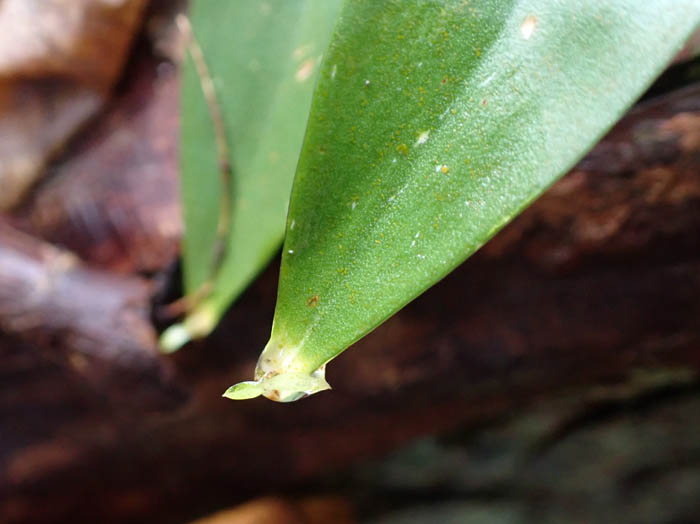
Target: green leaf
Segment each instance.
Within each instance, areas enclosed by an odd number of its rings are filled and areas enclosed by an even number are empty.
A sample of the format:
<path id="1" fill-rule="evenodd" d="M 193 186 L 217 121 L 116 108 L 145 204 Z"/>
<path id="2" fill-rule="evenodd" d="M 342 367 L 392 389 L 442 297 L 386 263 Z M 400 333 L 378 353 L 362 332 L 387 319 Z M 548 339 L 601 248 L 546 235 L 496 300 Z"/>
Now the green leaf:
<path id="1" fill-rule="evenodd" d="M 326 363 L 454 269 L 571 167 L 632 104 L 683 43 L 700 18 L 700 3 L 695 0 L 470 0 L 386 0 L 347 0 L 324 63 L 294 184 L 271 338 L 260 358 L 255 376 L 260 385 L 275 377 L 275 398 L 294 399 L 298 374 L 320 374 Z M 294 376 L 287 387 L 279 377 Z M 464 300 L 471 300 L 470 290 L 464 289 Z"/>
<path id="2" fill-rule="evenodd" d="M 183 325 L 176 325 L 164 334 L 161 344 L 172 351 L 191 338 L 208 334 L 231 302 L 259 272 L 279 248 L 283 238 L 286 212 L 294 173 L 302 143 L 318 69 L 340 9 L 340 0 L 246 0 L 224 1 L 196 0 L 191 3 L 190 19 L 192 30 L 214 84 L 216 99 L 223 115 L 232 169 L 232 199 L 228 240 L 224 257 L 210 284 L 211 292 L 190 314 Z M 185 293 L 194 296 L 209 279 L 216 251 L 220 196 L 222 188 L 214 127 L 202 86 L 202 80 L 189 53 L 182 72 L 182 96 L 181 179 L 185 226 L 183 253 Z"/>

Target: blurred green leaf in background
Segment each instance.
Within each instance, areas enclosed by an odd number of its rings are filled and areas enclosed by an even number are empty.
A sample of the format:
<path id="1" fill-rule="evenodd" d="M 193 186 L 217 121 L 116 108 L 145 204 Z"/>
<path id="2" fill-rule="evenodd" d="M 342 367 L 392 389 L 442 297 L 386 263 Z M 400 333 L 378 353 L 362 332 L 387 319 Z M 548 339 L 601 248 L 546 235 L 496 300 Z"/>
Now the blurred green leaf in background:
<path id="1" fill-rule="evenodd" d="M 174 325 L 164 333 L 161 343 L 165 350 L 175 350 L 190 339 L 207 335 L 231 303 L 271 259 L 281 245 L 291 185 L 301 146 L 318 69 L 340 8 L 340 0 L 246 0 L 224 1 L 193 0 L 190 4 L 190 26 L 213 83 L 217 103 L 222 113 L 232 175 L 226 247 L 217 254 L 217 234 L 222 197 L 222 179 L 218 162 L 215 127 L 202 87 L 203 80 L 189 52 L 182 69 L 181 136 L 181 187 L 186 230 L 183 245 L 184 292 L 194 299 L 183 324 Z"/>

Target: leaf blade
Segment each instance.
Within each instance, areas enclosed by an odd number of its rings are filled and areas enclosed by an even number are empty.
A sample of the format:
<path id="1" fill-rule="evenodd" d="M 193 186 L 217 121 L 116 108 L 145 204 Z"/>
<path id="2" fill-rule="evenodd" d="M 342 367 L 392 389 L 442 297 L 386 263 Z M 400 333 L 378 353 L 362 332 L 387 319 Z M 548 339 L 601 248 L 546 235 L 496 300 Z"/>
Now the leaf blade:
<path id="1" fill-rule="evenodd" d="M 345 4 L 322 71 L 293 188 L 272 336 L 258 363 L 257 378 L 318 369 L 456 267 L 565 172 L 594 144 L 654 78 L 698 23 L 700 8 L 696 2 L 616 0 L 612 2 L 512 0 L 508 2 L 407 0 L 378 3 L 358 0 Z"/>

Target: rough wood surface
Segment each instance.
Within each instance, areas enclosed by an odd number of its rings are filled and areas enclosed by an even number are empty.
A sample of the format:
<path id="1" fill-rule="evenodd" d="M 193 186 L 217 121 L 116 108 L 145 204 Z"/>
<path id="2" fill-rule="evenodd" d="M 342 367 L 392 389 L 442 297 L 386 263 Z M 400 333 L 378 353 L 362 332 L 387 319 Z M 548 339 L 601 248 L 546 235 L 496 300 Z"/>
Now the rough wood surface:
<path id="1" fill-rule="evenodd" d="M 110 399 L 113 408 L 142 409 L 146 411 L 174 403 L 166 385 L 168 363 L 158 358 L 149 308 L 152 286 L 142 278 L 118 275 L 86 267 L 71 253 L 57 248 L 18 231 L 0 219 L 0 329 L 7 334 L 15 333 L 41 347 L 47 358 L 61 364 L 93 387 L 94 393 Z M 14 372 L 11 364 L 3 363 L 3 372 Z M 45 394 L 55 394 L 42 388 Z"/>
<path id="2" fill-rule="evenodd" d="M 70 153 L 59 160 L 51 169 L 51 179 L 38 188 L 20 215 L 26 222 L 26 230 L 48 241 L 71 250 L 91 264 L 120 273 L 157 272 L 169 264 L 177 256 L 182 227 L 180 216 L 178 184 L 176 173 L 178 129 L 177 75 L 174 64 L 151 56 L 141 43 L 126 74 L 126 81 L 99 122 L 79 136 L 71 146 Z"/>
<path id="3" fill-rule="evenodd" d="M 3 190 L 0 194 L 0 209 L 5 211 L 19 205 L 31 187 L 45 172 L 45 165 L 88 120 L 96 115 L 107 101 L 109 93 L 119 77 L 134 37 L 138 32 L 147 0 L 124 0 L 117 2 L 97 2 L 93 0 L 73 0 L 69 3 L 59 0 L 32 1 L 20 0 L 3 0 L 0 4 L 0 134 L 0 183 Z"/>
<path id="4" fill-rule="evenodd" d="M 292 405 L 279 405 L 263 400 L 235 403 L 219 398 L 230 383 L 247 378 L 267 336 L 274 303 L 277 267 L 270 268 L 241 299 L 208 341 L 191 346 L 168 360 L 176 370 L 176 383 L 189 394 L 189 401 L 148 417 L 137 406 L 132 410 L 119 409 L 36 344 L 20 328 L 0 339 L 0 523 L 57 522 L 69 517 L 72 522 L 178 522 L 214 507 L 286 487 L 391 449 L 416 436 L 448 430 L 459 424 L 476 424 L 543 399 L 590 390 L 594 385 L 628 383 L 641 371 L 675 369 L 668 377 L 695 376 L 700 364 L 700 85 L 635 108 L 585 160 L 474 258 L 334 362 L 327 373 L 334 390 Z M 72 287 L 57 298 L 87 315 Z M 0 294 L 0 310 L 13 306 L 11 292 Z M 23 250 L 11 244 L 3 244 L 4 257 Z M 140 393 L 125 386 L 124 394 L 138 401 Z"/>

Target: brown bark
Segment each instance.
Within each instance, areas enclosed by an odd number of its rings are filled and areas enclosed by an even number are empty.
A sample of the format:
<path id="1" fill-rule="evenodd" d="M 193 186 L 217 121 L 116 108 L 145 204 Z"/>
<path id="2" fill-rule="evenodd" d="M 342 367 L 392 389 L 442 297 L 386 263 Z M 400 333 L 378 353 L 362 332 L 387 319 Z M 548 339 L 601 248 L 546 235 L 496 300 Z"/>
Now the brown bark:
<path id="1" fill-rule="evenodd" d="M 177 255 L 182 228 L 180 213 L 177 175 L 178 106 L 176 69 L 169 61 L 154 59 L 141 44 L 127 73 L 124 87 L 96 125 L 82 133 L 72 145 L 70 152 L 53 167 L 51 179 L 37 189 L 30 202 L 22 211 L 26 229 L 48 241 L 70 249 L 87 262 L 118 273 L 157 272 L 169 264 Z"/>
<path id="2" fill-rule="evenodd" d="M 127 0 L 119 2 L 99 2 L 88 0 L 28 2 L 24 0 L 4 0 L 0 5 L 0 130 L 0 184 L 4 190 L 0 194 L 0 209 L 5 211 L 19 205 L 30 188 L 44 172 L 47 161 L 60 150 L 72 135 L 101 109 L 120 74 L 134 36 L 138 31 L 147 0 Z"/>
<path id="3" fill-rule="evenodd" d="M 237 303 L 211 338 L 182 351 L 168 361 L 177 369 L 177 383 L 189 393 L 190 401 L 157 416 L 144 416 L 142 410 L 120 411 L 44 352 L 8 335 L 1 337 L 0 424 L 0 523 L 53 522 L 69 517 L 72 522 L 111 522 L 180 521 L 204 509 L 284 487 L 390 449 L 417 435 L 440 432 L 460 424 L 481 422 L 533 401 L 585 390 L 600 384 L 628 383 L 642 370 L 678 369 L 693 377 L 700 366 L 700 108 L 700 85 L 635 109 L 577 167 L 476 256 L 334 362 L 327 373 L 334 390 L 289 406 L 261 400 L 235 403 L 219 398 L 230 383 L 247 378 L 268 331 L 274 303 L 277 268 L 271 267 Z M 54 299 L 75 316 L 88 314 L 72 292 Z M 124 297 L 142 285 L 129 276 L 130 285 L 118 292 Z M 87 270 L 88 288 L 103 278 Z M 123 391 L 139 400 L 139 391 Z M 13 302 L 5 295 L 1 308 Z"/>
<path id="4" fill-rule="evenodd" d="M 115 409 L 153 409 L 175 402 L 168 392 L 165 384 L 167 363 L 158 359 L 149 308 L 151 287 L 148 282 L 138 277 L 117 275 L 85 267 L 74 255 L 28 236 L 0 220 L 0 328 L 7 334 L 15 333 L 43 348 L 44 354 L 91 384 L 95 393 L 109 399 Z M 9 372 L 13 371 L 11 366 L 2 366 Z"/>

